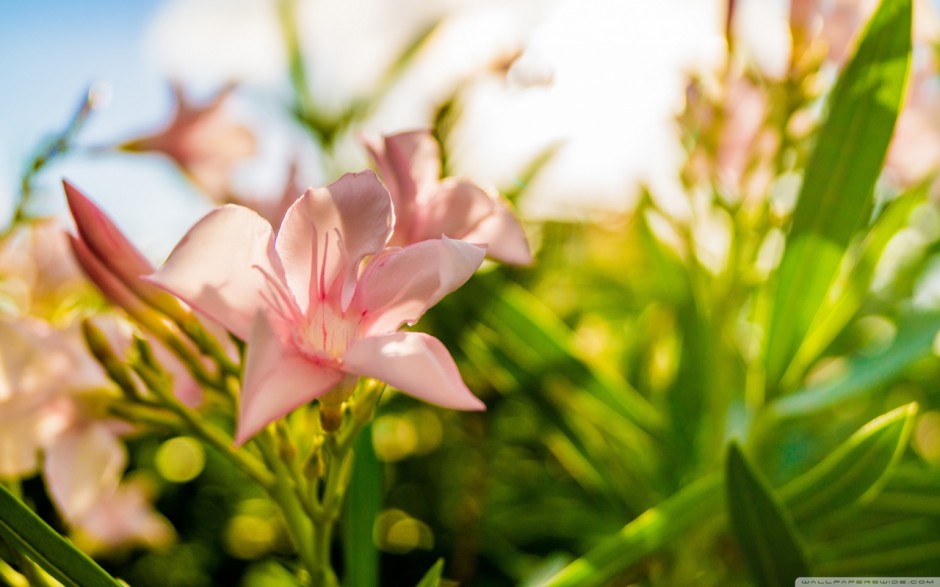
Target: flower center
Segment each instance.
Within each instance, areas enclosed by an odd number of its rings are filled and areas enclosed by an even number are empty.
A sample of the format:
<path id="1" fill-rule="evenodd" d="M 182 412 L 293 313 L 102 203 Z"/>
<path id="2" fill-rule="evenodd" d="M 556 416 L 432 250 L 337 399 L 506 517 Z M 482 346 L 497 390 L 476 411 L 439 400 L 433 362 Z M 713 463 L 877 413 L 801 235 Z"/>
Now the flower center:
<path id="1" fill-rule="evenodd" d="M 333 362 L 340 362 L 349 345 L 358 335 L 359 320 L 351 319 L 336 308 L 330 303 L 325 301 L 311 308 L 310 315 L 306 317 L 306 322 L 295 335 L 295 340 L 303 353 L 322 359 L 327 359 Z"/>

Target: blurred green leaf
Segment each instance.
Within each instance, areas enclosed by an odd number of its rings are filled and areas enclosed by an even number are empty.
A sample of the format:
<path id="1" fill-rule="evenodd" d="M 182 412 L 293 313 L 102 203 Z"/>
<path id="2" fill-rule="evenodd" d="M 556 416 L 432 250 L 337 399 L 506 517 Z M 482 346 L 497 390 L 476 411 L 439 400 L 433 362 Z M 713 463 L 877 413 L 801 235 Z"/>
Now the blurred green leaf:
<path id="1" fill-rule="evenodd" d="M 859 502 L 863 503 L 873 498 L 885 484 L 893 467 L 907 446 L 913 426 L 917 405 L 912 403 L 882 415 L 866 424 L 821 462 L 780 489 L 780 494 L 796 520 L 808 520 Z"/>
<path id="2" fill-rule="evenodd" d="M 0 537 L 12 546 L 25 554 L 47 572 L 67 587 L 120 587 L 121 583 L 112 577 L 91 559 L 58 533 L 0 484 Z"/>
<path id="3" fill-rule="evenodd" d="M 444 560 L 439 558 L 415 587 L 439 587 L 444 566 Z"/>
<path id="4" fill-rule="evenodd" d="M 775 496 L 773 491 L 747 461 L 735 442 L 729 446 L 726 468 L 727 507 L 732 529 L 747 564 L 758 586 L 789 587 L 799 577 L 809 575 L 801 539 L 788 512 Z"/>
<path id="5" fill-rule="evenodd" d="M 835 284 L 816 315 L 784 378 L 784 387 L 791 387 L 797 383 L 809 365 L 820 356 L 862 306 L 871 286 L 877 264 L 891 238 L 908 225 L 909 217 L 916 207 L 926 200 L 927 190 L 924 185 L 898 197 L 889 203 L 870 230 L 861 244 L 856 259 Z"/>
<path id="6" fill-rule="evenodd" d="M 772 386 L 779 382 L 823 302 L 851 240 L 867 221 L 871 208 L 872 192 L 884 160 L 902 100 L 911 52 L 911 0 L 883 0 L 868 25 L 855 54 L 842 73 L 829 100 L 829 114 L 818 135 L 817 143 L 807 166 L 785 251 L 777 276 L 775 301 L 770 321 L 766 354 L 767 376 Z"/>
<path id="7" fill-rule="evenodd" d="M 353 471 L 345 499 L 343 537 L 345 570 L 344 583 L 347 587 L 376 587 L 379 583 L 379 553 L 375 545 L 373 534 L 374 523 L 381 509 L 382 495 L 382 483 L 381 466 L 376 456 L 372 443 L 372 425 L 367 425 L 360 433 L 355 445 Z"/>
<path id="8" fill-rule="evenodd" d="M 543 583 L 541 587 L 601 587 L 609 584 L 619 576 L 652 554 L 671 544 L 686 531 L 720 510 L 720 504 L 722 481 L 720 475 L 714 474 L 700 479 L 684 488 L 658 505 L 646 511 L 615 534 L 605 539 L 583 556 L 577 559 Z"/>
<path id="9" fill-rule="evenodd" d="M 571 345 L 572 334 L 569 328 L 534 296 L 521 287 L 514 284 L 508 284 L 486 309 L 483 319 L 486 324 L 497 328 L 500 335 L 506 337 L 503 344 L 508 350 L 518 347 L 542 363 L 562 372 L 574 382 L 600 399 L 611 409 L 640 431 L 642 436 L 661 438 L 665 435 L 665 425 L 659 412 L 641 395 L 624 380 L 614 373 L 589 364 L 579 357 Z"/>
<path id="10" fill-rule="evenodd" d="M 898 319 L 897 332 L 891 345 L 882 352 L 874 356 L 860 355 L 849 360 L 841 373 L 828 380 L 792 394 L 778 398 L 769 404 L 766 416 L 770 418 L 793 418 L 826 409 L 846 400 L 865 394 L 897 377 L 916 361 L 928 355 L 932 352 L 935 337 L 940 329 L 940 312 L 914 313 L 903 315 Z"/>

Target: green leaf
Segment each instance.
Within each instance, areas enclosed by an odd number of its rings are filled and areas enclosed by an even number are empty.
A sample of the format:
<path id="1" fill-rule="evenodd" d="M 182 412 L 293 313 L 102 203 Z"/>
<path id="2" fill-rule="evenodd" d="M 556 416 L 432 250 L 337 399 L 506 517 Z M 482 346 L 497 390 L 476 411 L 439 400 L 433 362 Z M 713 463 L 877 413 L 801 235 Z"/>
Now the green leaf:
<path id="1" fill-rule="evenodd" d="M 688 530 L 720 511 L 721 479 L 719 475 L 710 475 L 690 484 L 656 506 L 646 511 L 615 534 L 605 539 L 583 556 L 577 559 L 543 583 L 541 587 L 602 587 L 610 584 L 619 576 L 654 553 L 670 545 Z"/>
<path id="2" fill-rule="evenodd" d="M 795 393 L 780 397 L 768 405 L 767 418 L 793 418 L 822 410 L 867 393 L 897 377 L 916 361 L 928 355 L 932 352 L 935 337 L 940 329 L 940 312 L 906 314 L 898 320 L 897 332 L 893 341 L 887 349 L 875 356 L 858 356 L 850 359 L 842 373 L 828 380 Z"/>
<path id="3" fill-rule="evenodd" d="M 375 454 L 372 442 L 371 425 L 367 425 L 360 433 L 355 445 L 352 477 L 346 494 L 345 517 L 343 531 L 345 571 L 344 584 L 348 587 L 376 587 L 379 583 L 379 553 L 375 545 L 373 534 L 374 522 L 380 511 L 382 499 L 382 483 L 381 466 Z"/>
<path id="4" fill-rule="evenodd" d="M 898 197 L 891 201 L 864 238 L 854 259 L 833 286 L 819 311 L 816 315 L 784 378 L 783 387 L 792 387 L 803 375 L 805 371 L 824 351 L 855 315 L 861 307 L 870 289 L 878 262 L 891 238 L 908 225 L 911 213 L 926 200 L 927 190 L 924 185 Z"/>
<path id="5" fill-rule="evenodd" d="M 53 529 L 44 521 L 0 484 L 0 537 L 25 554 L 52 576 L 67 587 L 121 587 L 122 584 L 112 577 L 91 559 Z"/>
<path id="6" fill-rule="evenodd" d="M 437 587 L 440 585 L 444 564 L 444 559 L 438 559 L 436 563 L 431 568 L 416 586 L 417 587 Z"/>
<path id="7" fill-rule="evenodd" d="M 875 418 L 860 429 L 820 463 L 781 488 L 780 493 L 796 520 L 809 520 L 854 504 L 868 502 L 876 496 L 887 481 L 894 466 L 907 446 L 913 426 L 918 405 L 911 403 Z"/>
<path id="8" fill-rule="evenodd" d="M 870 21 L 854 56 L 842 73 L 830 97 L 828 116 L 819 133 L 817 143 L 807 165 L 784 255 L 777 276 L 775 301 L 770 321 L 766 354 L 768 380 L 773 384 L 779 382 L 823 302 L 850 242 L 868 220 L 874 186 L 880 172 L 902 102 L 911 50 L 911 0 L 883 0 Z"/>
<path id="9" fill-rule="evenodd" d="M 791 587 L 798 577 L 810 575 L 803 550 L 802 541 L 788 512 L 776 497 L 773 491 L 747 461 L 736 443 L 732 443 L 729 448 L 726 467 L 727 506 L 732 529 L 747 564 L 758 585 L 770 587 Z"/>

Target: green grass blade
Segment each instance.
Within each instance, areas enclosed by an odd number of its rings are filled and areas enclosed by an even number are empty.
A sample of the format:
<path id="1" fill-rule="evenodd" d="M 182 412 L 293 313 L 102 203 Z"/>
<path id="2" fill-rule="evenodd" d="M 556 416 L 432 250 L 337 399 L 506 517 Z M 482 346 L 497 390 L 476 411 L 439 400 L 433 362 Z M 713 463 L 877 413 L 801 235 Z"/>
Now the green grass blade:
<path id="1" fill-rule="evenodd" d="M 875 497 L 887 481 L 894 466 L 907 446 L 913 426 L 917 405 L 912 403 L 894 410 L 876 418 L 861 428 L 820 463 L 781 488 L 780 494 L 796 520 L 810 520 L 828 512 L 832 512 L 859 502 L 863 503 Z"/>
<path id="2" fill-rule="evenodd" d="M 672 544 L 687 531 L 709 517 L 721 511 L 720 504 L 722 481 L 719 475 L 710 475 L 692 483 L 658 505 L 646 511 L 615 534 L 605 539 L 583 556 L 572 562 L 543 583 L 540 587 L 602 587 L 609 584 L 622 574 L 654 553 Z"/>
<path id="3" fill-rule="evenodd" d="M 52 576 L 67 587 L 121 587 L 122 584 L 112 577 L 90 558 L 75 547 L 0 484 L 0 536 L 12 546 L 25 554 Z"/>
<path id="4" fill-rule="evenodd" d="M 380 511 L 382 499 L 382 483 L 381 466 L 375 454 L 372 444 L 371 424 L 362 430 L 356 442 L 352 476 L 346 496 L 345 515 L 343 530 L 344 560 L 345 564 L 344 583 L 347 587 L 376 587 L 379 583 L 379 553 L 374 543 L 373 534 L 374 523 Z"/>
<path id="5" fill-rule="evenodd" d="M 775 302 L 770 321 L 766 354 L 768 380 L 773 384 L 779 382 L 828 292 L 850 241 L 868 220 L 874 186 L 881 169 L 902 101 L 911 53 L 911 0 L 883 0 L 868 25 L 855 54 L 842 73 L 830 97 L 827 116 L 806 169 L 785 252 L 777 276 Z"/>
<path id="6" fill-rule="evenodd" d="M 940 328 L 940 312 L 907 314 L 898 320 L 898 329 L 893 342 L 887 349 L 875 356 L 859 356 L 849 360 L 847 366 L 841 375 L 798 392 L 778 398 L 768 405 L 767 416 L 771 418 L 793 418 L 827 409 L 839 403 L 865 394 L 897 377 L 916 361 L 932 353 L 934 340 Z"/>
<path id="7" fill-rule="evenodd" d="M 444 564 L 444 560 L 439 558 L 436 562 L 416 586 L 417 587 L 437 587 L 440 585 Z"/>
<path id="8" fill-rule="evenodd" d="M 757 584 L 763 587 L 790 587 L 798 577 L 809 575 L 802 541 L 787 510 L 775 496 L 772 490 L 747 461 L 736 443 L 732 443 L 729 448 L 726 466 L 727 507 L 732 530 L 747 564 Z"/>

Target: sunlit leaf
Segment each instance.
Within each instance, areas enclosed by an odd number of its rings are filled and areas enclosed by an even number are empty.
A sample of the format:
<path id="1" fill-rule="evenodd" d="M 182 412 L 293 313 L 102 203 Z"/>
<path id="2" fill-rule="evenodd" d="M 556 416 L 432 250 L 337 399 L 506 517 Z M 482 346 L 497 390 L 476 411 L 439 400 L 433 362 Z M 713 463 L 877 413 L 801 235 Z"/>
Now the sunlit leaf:
<path id="1" fill-rule="evenodd" d="M 444 564 L 444 560 L 439 558 L 415 587 L 437 587 L 440 585 Z"/>
<path id="2" fill-rule="evenodd" d="M 864 32 L 856 53 L 840 76 L 829 101 L 827 118 L 820 130 L 814 151 L 807 165 L 784 256 L 777 274 L 776 295 L 768 333 L 766 357 L 768 379 L 773 385 L 780 380 L 823 302 L 851 240 L 866 223 L 871 209 L 873 188 L 881 169 L 902 101 L 911 50 L 911 0 L 886 0 L 881 3 Z"/>
<path id="3" fill-rule="evenodd" d="M 781 488 L 779 492 L 796 520 L 812 519 L 826 513 L 847 507 L 858 502 L 864 503 L 874 498 L 888 480 L 891 470 L 908 444 L 917 408 L 917 404 L 909 404 L 877 417 L 860 429 L 817 465 Z"/>
<path id="4" fill-rule="evenodd" d="M 915 362 L 931 353 L 936 335 L 940 329 L 940 312 L 906 314 L 899 318 L 895 337 L 889 347 L 875 356 L 860 355 L 849 360 L 841 373 L 825 381 L 789 395 L 779 397 L 768 405 L 768 416 L 776 418 L 790 418 L 817 412 L 853 398 L 863 395 L 896 378 Z"/>
<path id="5" fill-rule="evenodd" d="M 784 378 L 784 386 L 794 386 L 810 364 L 821 355 L 862 306 L 871 286 L 877 264 L 891 238 L 906 226 L 912 211 L 926 199 L 927 191 L 923 186 L 898 197 L 889 204 L 872 227 L 861 244 L 856 259 L 850 262 L 843 278 L 836 281 L 815 317 Z"/>
<path id="6" fill-rule="evenodd" d="M 25 554 L 52 576 L 67 587 L 121 587 L 120 583 L 53 529 L 0 484 L 0 537 Z"/>
<path id="7" fill-rule="evenodd" d="M 790 587 L 798 577 L 810 575 L 803 550 L 802 541 L 788 512 L 776 497 L 773 491 L 746 460 L 736 444 L 732 443 L 729 448 L 726 466 L 727 507 L 732 529 L 749 568 L 758 585 L 770 587 Z"/>
<path id="8" fill-rule="evenodd" d="M 609 584 L 619 576 L 649 556 L 673 543 L 679 536 L 720 510 L 722 481 L 719 475 L 711 475 L 692 483 L 658 505 L 646 511 L 615 534 L 605 539 L 583 556 L 577 559 L 543 583 L 541 587 L 601 587 Z"/>

